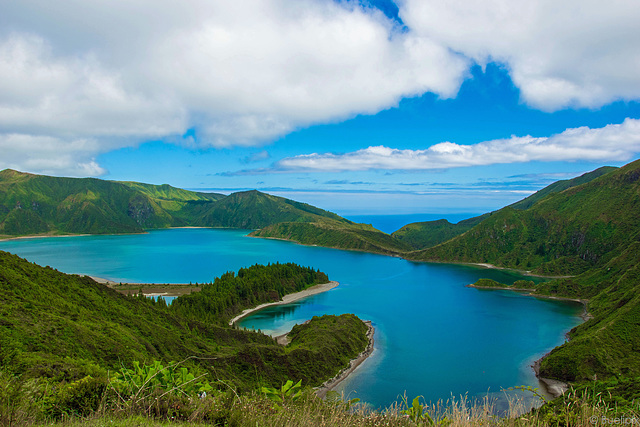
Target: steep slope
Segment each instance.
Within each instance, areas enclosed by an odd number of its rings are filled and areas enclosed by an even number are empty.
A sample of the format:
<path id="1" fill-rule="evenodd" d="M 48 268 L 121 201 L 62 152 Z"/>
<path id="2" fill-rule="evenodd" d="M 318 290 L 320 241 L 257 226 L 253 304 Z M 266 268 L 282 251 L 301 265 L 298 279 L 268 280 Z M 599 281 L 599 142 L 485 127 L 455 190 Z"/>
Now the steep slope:
<path id="1" fill-rule="evenodd" d="M 356 250 L 393 255 L 402 254 L 412 248 L 410 246 L 376 229 L 369 225 L 329 220 L 320 220 L 313 222 L 284 222 L 265 227 L 250 234 L 251 236 L 289 240 L 306 245 L 315 245 L 334 248 Z"/>
<path id="2" fill-rule="evenodd" d="M 619 169 L 615 167 L 605 166 L 584 174 L 575 178 L 567 180 L 560 180 L 542 189 L 520 201 L 509 205 L 511 208 L 522 210 L 526 210 L 545 197 L 550 194 L 557 193 L 573 187 L 587 183 L 601 176 Z"/>
<path id="3" fill-rule="evenodd" d="M 352 222 L 332 213 L 307 204 L 255 191 L 238 192 L 227 196 L 220 194 L 195 192 L 164 185 L 155 185 L 132 182 L 114 182 L 95 179 L 60 178 L 22 173 L 10 170 L 0 171 L 0 235 L 77 234 L 140 233 L 146 229 L 163 228 L 176 226 L 227 227 L 234 228 L 257 229 L 283 222 L 293 222 L 304 223 L 326 220 L 352 227 Z"/>
<path id="4" fill-rule="evenodd" d="M 445 220 L 430 221 L 413 223 L 406 225 L 392 234 L 392 236 L 410 245 L 415 249 L 424 249 L 435 246 L 464 233 L 491 216 L 494 213 L 488 213 L 480 216 L 471 218 L 452 224 Z M 522 200 L 508 206 L 518 210 L 526 210 L 547 196 L 588 182 L 610 172 L 617 170 L 615 167 L 602 167 L 593 171 L 572 179 L 558 181 L 542 189 Z"/>
<path id="5" fill-rule="evenodd" d="M 473 225 L 467 224 L 453 224 L 444 218 L 439 220 L 411 223 L 404 226 L 390 235 L 407 244 L 414 249 L 422 249 L 434 246 L 451 239 L 471 229 Z"/>
<path id="6" fill-rule="evenodd" d="M 28 174 L 9 170 L 0 171 L 0 234 L 13 235 L 52 233 L 84 233 L 93 234 L 116 233 L 135 233 L 142 232 L 144 228 L 168 227 L 172 221 L 171 217 L 146 195 L 118 183 L 89 178 L 62 178 Z"/>
<path id="7" fill-rule="evenodd" d="M 172 217 L 172 226 L 203 226 L 200 217 L 218 201 L 228 196 L 217 193 L 208 193 L 196 192 L 173 187 L 167 184 L 160 185 L 156 185 L 134 182 L 121 182 L 125 185 L 142 193 L 152 199 L 155 203 Z"/>
<path id="8" fill-rule="evenodd" d="M 351 359 L 365 349 L 367 326 L 353 315 L 324 316 L 298 328 L 308 332 L 292 339 L 287 347 L 277 345 L 271 337 L 258 333 L 217 326 L 199 320 L 196 315 L 181 315 L 165 305 L 142 296 L 128 297 L 97 283 L 88 277 L 64 274 L 50 268 L 44 268 L 0 250 L 0 359 L 3 370 L 35 377 L 52 377 L 58 379 L 77 379 L 86 375 L 103 376 L 107 370 L 131 365 L 132 361 L 177 361 L 196 356 L 199 367 L 211 371 L 211 376 L 244 389 L 253 389 L 258 382 L 278 386 L 288 378 L 302 379 L 305 384 L 318 385 L 338 372 Z M 258 268 L 260 274 L 274 280 L 281 271 L 282 265 L 273 272 L 267 267 Z M 302 337 L 310 334 L 318 339 L 312 340 Z M 250 287 L 243 290 L 252 292 Z"/>
<path id="9" fill-rule="evenodd" d="M 640 206 L 640 160 L 583 184 L 569 188 L 561 192 L 550 194 L 526 210 L 519 210 L 509 206 L 494 213 L 488 218 L 467 232 L 443 244 L 410 254 L 408 258 L 417 260 L 452 261 L 490 263 L 506 267 L 531 270 L 543 274 L 579 274 L 591 268 L 603 265 L 627 247 L 640 234 L 640 224 L 636 214 Z"/>
<path id="10" fill-rule="evenodd" d="M 570 333 L 571 340 L 553 350 L 541 363 L 540 370 L 542 376 L 570 381 L 579 381 L 615 377 L 640 375 L 640 304 L 640 241 L 632 242 L 620 255 L 611 260 L 601 268 L 592 270 L 577 277 L 546 283 L 540 286 L 539 292 L 553 294 L 572 295 L 590 299 L 589 308 L 593 318 L 573 329 Z"/>
<path id="11" fill-rule="evenodd" d="M 218 201 L 214 204 L 205 207 L 206 211 L 199 216 L 197 221 L 200 225 L 214 227 L 228 227 L 250 229 L 256 229 L 282 222 L 310 222 L 324 218 L 328 218 L 340 222 L 347 223 L 351 222 L 333 213 L 302 203 L 252 190 L 234 193 Z"/>

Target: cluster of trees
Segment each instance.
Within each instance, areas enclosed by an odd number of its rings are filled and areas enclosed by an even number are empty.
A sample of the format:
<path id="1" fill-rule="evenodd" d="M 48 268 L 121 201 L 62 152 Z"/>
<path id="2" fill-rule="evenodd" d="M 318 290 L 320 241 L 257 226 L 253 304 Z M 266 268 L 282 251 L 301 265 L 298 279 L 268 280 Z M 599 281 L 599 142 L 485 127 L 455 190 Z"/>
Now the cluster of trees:
<path id="1" fill-rule="evenodd" d="M 173 312 L 182 316 L 207 322 L 223 324 L 246 308 L 251 308 L 263 303 L 278 301 L 287 294 L 301 291 L 316 284 L 327 283 L 329 280 L 326 274 L 310 267 L 303 267 L 293 263 L 277 263 L 265 265 L 256 265 L 238 270 L 237 274 L 233 272 L 228 272 L 217 278 L 211 283 L 203 285 L 200 292 L 184 295 L 174 300 L 170 307 Z"/>

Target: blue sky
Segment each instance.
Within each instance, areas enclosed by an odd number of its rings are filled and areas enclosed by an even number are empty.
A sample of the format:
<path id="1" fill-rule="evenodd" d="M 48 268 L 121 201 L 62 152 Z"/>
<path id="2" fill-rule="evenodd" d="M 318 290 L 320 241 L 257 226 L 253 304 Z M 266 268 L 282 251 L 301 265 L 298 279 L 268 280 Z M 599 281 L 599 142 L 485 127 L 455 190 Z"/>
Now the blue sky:
<path id="1" fill-rule="evenodd" d="M 604 165 L 620 166 L 640 156 L 640 51 L 639 8 L 631 0 L 608 5 L 578 1 L 556 2 L 507 0 L 434 2 L 417 0 L 366 2 L 303 0 L 294 4 L 277 0 L 230 2 L 194 1 L 186 8 L 140 0 L 122 3 L 68 1 L 65 7 L 51 9 L 43 0 L 0 5 L 0 89 L 0 167 L 61 176 L 94 176 L 115 180 L 131 180 L 225 193 L 255 188 L 344 214 L 371 213 L 481 213 L 507 205 L 557 180 L 570 178 Z M 127 18 L 137 13 L 148 14 L 148 23 Z"/>

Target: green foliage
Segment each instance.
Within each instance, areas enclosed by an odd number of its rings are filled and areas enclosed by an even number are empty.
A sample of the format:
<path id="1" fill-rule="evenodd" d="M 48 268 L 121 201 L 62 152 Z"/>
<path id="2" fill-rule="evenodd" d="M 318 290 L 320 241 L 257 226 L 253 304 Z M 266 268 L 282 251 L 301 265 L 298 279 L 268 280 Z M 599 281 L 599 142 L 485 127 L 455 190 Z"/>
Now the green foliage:
<path id="1" fill-rule="evenodd" d="M 254 389 L 257 385 L 274 386 L 281 383 L 283 378 L 300 378 L 307 384 L 318 385 L 339 371 L 366 346 L 366 326 L 354 316 L 320 318 L 298 328 L 307 339 L 292 339 L 292 349 L 277 345 L 272 338 L 260 333 L 217 326 L 182 315 L 144 296 L 125 296 L 86 277 L 65 274 L 30 263 L 14 255 L 0 251 L 0 359 L 4 370 L 30 378 L 48 377 L 52 381 L 72 383 L 90 375 L 94 378 L 105 378 L 107 370 L 114 371 L 140 360 L 140 366 L 153 360 L 182 360 L 192 357 L 183 366 L 191 371 L 197 366 L 219 384 L 239 390 Z M 252 277 L 248 270 L 262 272 L 255 279 L 267 279 L 275 288 L 281 281 L 284 293 L 292 283 L 287 272 L 304 272 L 303 277 L 327 278 L 321 273 L 310 269 L 296 268 L 284 264 L 279 266 L 243 269 L 233 276 Z M 319 337 L 314 340 L 311 331 L 316 329 Z M 216 318 L 213 323 L 224 323 Z"/>
<path id="2" fill-rule="evenodd" d="M 347 410 L 349 410 L 356 404 L 360 402 L 360 398 L 353 398 L 346 400 L 344 399 L 343 392 L 342 394 L 334 390 L 330 390 L 325 394 L 325 399 L 328 403 L 343 407 Z"/>
<path id="3" fill-rule="evenodd" d="M 269 387 L 261 387 L 261 392 L 270 400 L 274 403 L 274 408 L 278 409 L 282 409 L 282 406 L 288 404 L 286 403 L 294 402 L 300 398 L 302 394 L 302 380 L 301 380 L 294 384 L 292 380 L 286 380 L 288 381 L 279 388 Z"/>
<path id="4" fill-rule="evenodd" d="M 408 416 L 411 421 L 417 424 L 422 424 L 431 425 L 435 424 L 432 418 L 426 410 L 426 406 L 420 403 L 420 398 L 423 396 L 418 396 L 413 399 L 411 407 L 409 406 L 408 401 L 406 396 L 403 396 L 403 403 L 406 409 L 401 412 Z"/>
<path id="5" fill-rule="evenodd" d="M 411 246 L 412 249 L 423 249 L 435 246 L 451 239 L 471 229 L 473 225 L 468 222 L 463 222 L 456 224 L 451 224 L 445 219 L 440 220 L 412 223 L 404 226 L 400 229 L 391 234 L 393 237 Z"/>
<path id="6" fill-rule="evenodd" d="M 237 274 L 228 272 L 217 278 L 210 284 L 204 284 L 199 292 L 189 294 L 181 296 L 175 300 L 170 307 L 171 311 L 185 317 L 212 323 L 226 324 L 230 318 L 246 309 L 268 302 L 280 301 L 284 295 L 301 291 L 311 286 L 329 282 L 327 275 L 312 268 L 299 266 L 293 263 L 280 264 L 256 265 L 238 270 Z"/>
<path id="7" fill-rule="evenodd" d="M 541 407 L 531 412 L 546 425 L 562 427 L 568 426 L 581 425 L 585 418 L 590 420 L 590 425 L 609 424 L 632 425 L 640 414 L 640 378 L 628 378 L 623 380 L 595 381 L 584 384 L 547 403 Z M 594 408 L 600 409 L 595 413 Z"/>
<path id="8" fill-rule="evenodd" d="M 335 248 L 355 250 L 394 255 L 403 253 L 411 249 L 409 245 L 367 225 L 336 221 L 328 219 L 323 219 L 313 222 L 285 222 L 272 225 L 253 232 L 251 236 L 290 240 L 307 245 L 316 245 Z"/>
<path id="9" fill-rule="evenodd" d="M 496 281 L 492 279 L 482 278 L 476 281 L 476 282 L 471 285 L 474 287 L 478 287 L 478 288 L 482 287 L 491 288 L 507 288 L 510 286 Z"/>
<path id="10" fill-rule="evenodd" d="M 106 387 L 105 381 L 101 379 L 97 379 L 90 376 L 87 376 L 79 380 L 67 383 L 59 384 L 50 395 L 46 396 L 45 401 L 45 410 L 48 415 L 58 418 L 64 415 L 83 416 L 88 415 L 98 410 L 103 400 Z"/>
<path id="11" fill-rule="evenodd" d="M 392 234 L 392 236 L 410 245 L 414 249 L 420 250 L 434 247 L 466 232 L 486 219 L 487 219 L 493 214 L 485 214 L 480 216 L 461 221 L 456 224 L 452 224 L 444 219 L 433 221 L 419 222 L 406 225 Z M 591 172 L 587 173 L 579 177 L 569 180 L 564 180 L 558 181 L 538 191 L 532 195 L 508 207 L 519 210 L 526 210 L 542 199 L 551 194 L 560 192 L 565 190 L 588 182 L 605 174 L 618 169 L 613 167 L 603 167 Z"/>
<path id="12" fill-rule="evenodd" d="M 593 267 L 601 266 L 628 244 L 639 231 L 632 213 L 640 207 L 638 192 L 639 182 L 635 177 L 640 167 L 640 162 L 634 162 L 622 168 L 601 175 L 597 173 L 590 176 L 586 183 L 569 187 L 559 192 L 560 186 L 524 210 L 514 205 L 495 212 L 467 232 L 443 244 L 410 254 L 409 258 L 419 260 L 457 261 L 487 263 L 518 269 L 531 270 L 541 274 L 554 275 L 579 274 Z"/>
<path id="13" fill-rule="evenodd" d="M 123 367 L 110 378 L 110 385 L 116 392 L 123 403 L 135 404 L 139 401 L 147 401 L 152 394 L 162 397 L 168 394 L 188 397 L 205 396 L 207 392 L 211 392 L 213 388 L 204 378 L 207 373 L 191 373 L 188 368 L 172 362 L 166 367 L 159 361 L 155 361 L 149 365 L 145 364 L 140 365 L 139 361 L 133 361 L 133 370 Z"/>
<path id="14" fill-rule="evenodd" d="M 255 191 L 240 192 L 225 196 L 220 194 L 193 192 L 164 185 L 154 185 L 131 182 L 115 182 L 89 178 L 60 178 L 22 173 L 7 169 L 0 172 L 0 234 L 8 235 L 57 234 L 93 234 L 138 233 L 148 229 L 178 226 L 229 227 L 236 228 L 255 229 L 286 221 L 308 222 L 326 219 L 345 224 L 354 224 L 337 215 L 309 205 Z"/>

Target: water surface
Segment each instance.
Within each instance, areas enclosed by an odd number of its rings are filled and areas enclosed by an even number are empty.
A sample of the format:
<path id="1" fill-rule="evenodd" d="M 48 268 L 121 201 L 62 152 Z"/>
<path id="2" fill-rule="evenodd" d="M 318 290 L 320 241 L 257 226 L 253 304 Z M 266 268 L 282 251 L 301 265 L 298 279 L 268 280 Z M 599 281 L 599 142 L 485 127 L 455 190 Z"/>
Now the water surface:
<path id="1" fill-rule="evenodd" d="M 472 397 L 519 385 L 539 386 L 529 365 L 553 347 L 564 342 L 566 332 L 579 323 L 582 308 L 579 304 L 531 298 L 511 291 L 476 290 L 465 286 L 483 277 L 505 282 L 521 278 L 508 272 L 457 265 L 416 263 L 388 256 L 299 245 L 287 242 L 246 237 L 247 231 L 216 229 L 175 229 L 155 231 L 143 235 L 97 236 L 27 239 L 0 242 L 0 249 L 10 251 L 42 265 L 49 265 L 67 273 L 82 273 L 124 282 L 159 283 L 208 282 L 221 274 L 258 263 L 291 262 L 318 268 L 340 283 L 337 288 L 292 304 L 267 308 L 241 321 L 241 326 L 251 327 L 274 334 L 286 333 L 295 323 L 301 323 L 315 315 L 353 313 L 364 319 L 372 321 L 376 329 L 374 353 L 338 389 L 378 407 L 387 406 L 405 392 L 411 398 L 419 394 L 432 401 L 467 393 Z"/>

